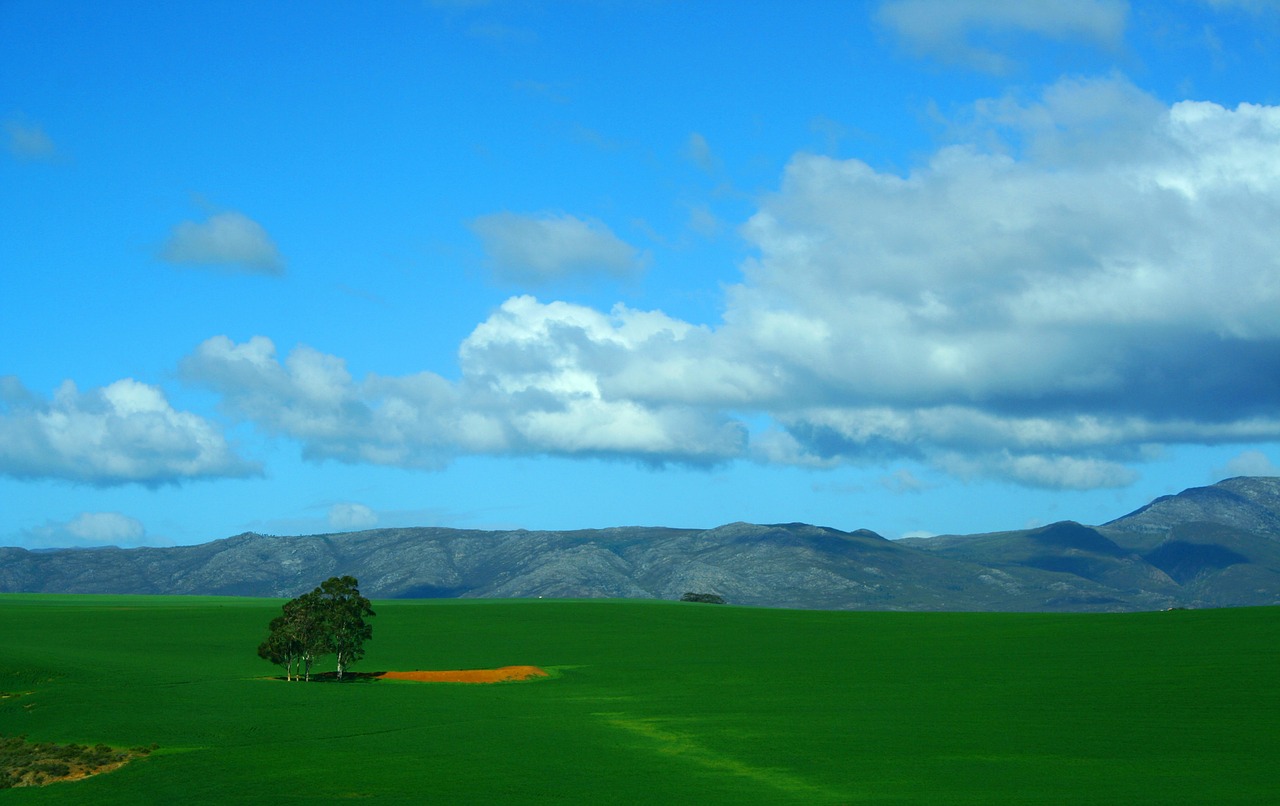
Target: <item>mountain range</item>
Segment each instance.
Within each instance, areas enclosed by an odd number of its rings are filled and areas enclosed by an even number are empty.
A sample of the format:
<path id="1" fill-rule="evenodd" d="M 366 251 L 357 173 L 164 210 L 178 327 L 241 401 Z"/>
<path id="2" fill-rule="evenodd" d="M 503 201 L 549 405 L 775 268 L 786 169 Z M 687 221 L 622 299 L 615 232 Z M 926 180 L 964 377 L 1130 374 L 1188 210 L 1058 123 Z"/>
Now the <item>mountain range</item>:
<path id="1" fill-rule="evenodd" d="M 1122 611 L 1280 604 L 1280 477 L 1239 477 L 1156 499 L 1139 510 L 1096 527 L 1067 521 L 1036 528 L 983 534 L 889 540 L 869 530 L 847 531 L 799 523 L 765 525 L 734 523 L 711 529 L 632 527 L 571 531 L 483 531 L 431 527 L 397 528 L 305 536 L 275 536 L 247 533 L 195 546 L 36 550 L 0 547 L 0 592 L 190 594 L 290 597 L 305 592 L 332 574 L 358 577 L 363 594 L 372 598 L 513 597 L 678 599 L 686 592 L 715 593 L 732 604 L 821 609 L 1042 611 Z"/>

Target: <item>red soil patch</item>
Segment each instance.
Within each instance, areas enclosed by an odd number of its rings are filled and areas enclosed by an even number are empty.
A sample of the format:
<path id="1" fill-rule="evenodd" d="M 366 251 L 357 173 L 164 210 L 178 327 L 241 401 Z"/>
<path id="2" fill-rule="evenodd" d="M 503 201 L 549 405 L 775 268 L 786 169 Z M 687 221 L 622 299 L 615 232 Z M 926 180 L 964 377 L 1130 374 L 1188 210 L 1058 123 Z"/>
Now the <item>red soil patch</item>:
<path id="1" fill-rule="evenodd" d="M 392 671 L 381 673 L 376 677 L 383 679 L 405 680 L 423 682 L 493 683 L 508 681 L 523 680 L 533 677 L 548 677 L 547 672 L 535 666 L 520 665 L 522 666 L 509 666 L 493 669 L 454 670 L 438 671 Z"/>

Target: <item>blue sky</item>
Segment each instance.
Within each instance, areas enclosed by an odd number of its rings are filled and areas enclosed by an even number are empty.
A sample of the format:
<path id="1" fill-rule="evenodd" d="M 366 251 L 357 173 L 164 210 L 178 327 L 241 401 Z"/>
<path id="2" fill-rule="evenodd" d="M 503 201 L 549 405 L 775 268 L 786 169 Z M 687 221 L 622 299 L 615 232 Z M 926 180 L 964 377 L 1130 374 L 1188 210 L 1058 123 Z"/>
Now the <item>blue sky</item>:
<path id="1" fill-rule="evenodd" d="M 1280 4 L 1260 0 L 761 2 L 232 2 L 120 3 L 7 0 L 0 12 L 0 546 L 161 545 L 199 543 L 249 530 L 283 535 L 402 525 L 543 529 L 800 521 L 902 535 L 988 531 L 1070 519 L 1099 524 L 1163 495 L 1230 476 L 1280 474 Z"/>

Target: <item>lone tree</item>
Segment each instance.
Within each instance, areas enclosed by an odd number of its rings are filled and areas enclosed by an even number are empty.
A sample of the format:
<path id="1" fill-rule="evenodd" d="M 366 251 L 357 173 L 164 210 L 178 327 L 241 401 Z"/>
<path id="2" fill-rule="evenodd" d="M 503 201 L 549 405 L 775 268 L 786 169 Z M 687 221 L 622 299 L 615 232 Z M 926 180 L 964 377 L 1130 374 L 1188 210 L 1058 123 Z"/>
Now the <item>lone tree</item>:
<path id="1" fill-rule="evenodd" d="M 364 656 L 364 642 L 372 637 L 372 627 L 364 619 L 375 615 L 368 599 L 360 595 L 357 580 L 352 576 L 331 577 L 312 591 L 287 602 L 282 609 L 282 614 L 271 621 L 268 628 L 268 638 L 257 647 L 259 656 L 286 669 L 286 680 L 301 679 L 310 681 L 313 662 L 321 655 L 335 654 L 337 662 L 337 676 L 341 680 L 348 666 Z"/>

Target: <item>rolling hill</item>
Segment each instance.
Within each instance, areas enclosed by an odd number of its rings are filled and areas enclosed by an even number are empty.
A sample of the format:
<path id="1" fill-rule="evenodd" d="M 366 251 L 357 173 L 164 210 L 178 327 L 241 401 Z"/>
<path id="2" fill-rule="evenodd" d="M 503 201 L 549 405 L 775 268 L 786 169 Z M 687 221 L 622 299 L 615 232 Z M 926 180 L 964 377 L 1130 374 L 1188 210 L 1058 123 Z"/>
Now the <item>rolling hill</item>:
<path id="1" fill-rule="evenodd" d="M 1160 498 L 1134 512 L 1097 527 L 1064 521 L 1033 529 L 976 535 L 888 540 L 869 530 L 847 531 L 804 524 L 730 524 L 707 530 L 641 527 L 572 531 L 485 531 L 424 527 L 285 537 L 248 533 L 195 546 L 127 549 L 0 550 L 0 592 L 194 594 L 283 597 L 298 595 L 334 573 L 358 576 L 363 593 L 374 598 L 678 598 L 686 591 L 718 593 L 734 604 L 821 609 L 1053 611 L 1121 611 L 1280 604 L 1280 478 L 1238 478 Z"/>

